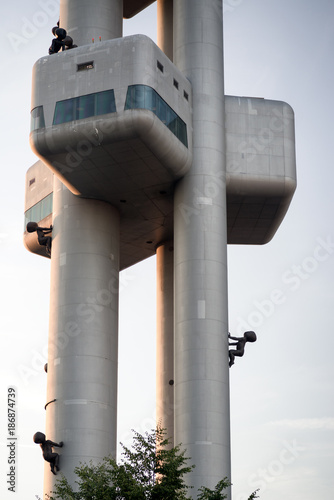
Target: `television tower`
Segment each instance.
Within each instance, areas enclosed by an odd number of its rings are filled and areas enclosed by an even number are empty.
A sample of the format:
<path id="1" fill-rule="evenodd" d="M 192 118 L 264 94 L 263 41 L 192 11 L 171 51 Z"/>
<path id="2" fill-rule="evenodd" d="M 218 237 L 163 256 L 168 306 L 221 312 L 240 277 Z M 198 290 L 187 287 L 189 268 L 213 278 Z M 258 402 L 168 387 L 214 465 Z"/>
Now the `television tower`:
<path id="1" fill-rule="evenodd" d="M 158 46 L 144 35 L 122 37 L 122 22 L 152 4 L 154 0 L 61 0 L 59 25 L 73 40 L 73 45 L 37 60 L 33 72 L 31 146 L 40 160 L 27 171 L 25 212 L 26 222 L 35 221 L 41 226 L 52 226 L 50 317 L 47 378 L 46 437 L 65 444 L 59 451 L 61 471 L 74 486 L 74 469 L 80 462 L 99 461 L 116 450 L 118 310 L 118 272 L 157 253 L 157 418 L 177 445 L 181 442 L 196 467 L 187 477 L 195 497 L 200 486 L 214 487 L 224 476 L 230 477 L 230 434 L 227 273 L 227 244 L 264 244 L 273 237 L 287 210 L 296 186 L 293 110 L 284 102 L 224 95 L 223 33 L 222 0 L 158 0 Z M 25 232 L 24 241 L 30 251 L 48 256 L 34 232 Z M 46 463 L 44 493 L 52 491 L 55 479 Z"/>

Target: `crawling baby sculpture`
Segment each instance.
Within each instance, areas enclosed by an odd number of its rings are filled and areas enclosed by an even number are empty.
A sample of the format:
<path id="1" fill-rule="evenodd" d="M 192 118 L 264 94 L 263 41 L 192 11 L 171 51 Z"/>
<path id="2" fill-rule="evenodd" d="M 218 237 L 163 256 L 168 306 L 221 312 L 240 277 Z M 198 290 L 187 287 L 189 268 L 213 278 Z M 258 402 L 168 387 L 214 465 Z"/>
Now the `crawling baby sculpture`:
<path id="1" fill-rule="evenodd" d="M 51 449 L 54 447 L 62 447 L 64 442 L 56 443 L 50 440 L 46 440 L 45 434 L 41 432 L 36 432 L 33 437 L 33 441 L 37 444 L 40 444 L 41 450 L 42 448 L 43 457 L 46 461 L 50 463 L 51 473 L 56 474 L 59 469 L 59 454 L 55 452 Z"/>
<path id="2" fill-rule="evenodd" d="M 229 339 L 235 340 L 237 342 L 229 343 L 229 346 L 236 346 L 236 350 L 230 350 L 229 353 L 229 367 L 230 367 L 234 364 L 234 360 L 235 356 L 242 357 L 244 354 L 245 344 L 248 342 L 255 342 L 257 339 L 255 332 L 251 331 L 246 331 L 248 332 L 245 332 L 243 337 L 234 337 L 229 334 L 228 335 Z"/>

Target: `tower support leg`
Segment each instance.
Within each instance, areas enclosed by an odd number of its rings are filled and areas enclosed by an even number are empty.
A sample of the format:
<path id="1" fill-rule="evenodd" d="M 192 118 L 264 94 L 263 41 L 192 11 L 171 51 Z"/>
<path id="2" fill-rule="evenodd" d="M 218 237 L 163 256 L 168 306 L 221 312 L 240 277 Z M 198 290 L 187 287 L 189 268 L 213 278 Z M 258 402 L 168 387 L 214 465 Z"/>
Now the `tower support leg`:
<path id="1" fill-rule="evenodd" d="M 181 443 L 196 467 L 189 476 L 188 482 L 195 488 L 191 491 L 195 499 L 201 485 L 212 488 L 226 475 L 230 480 L 230 438 L 227 295 L 226 185 L 225 180 L 223 54 L 222 0 L 174 0 L 174 63 L 191 80 L 193 91 L 193 163 L 190 170 L 176 186 L 174 211 L 175 297 L 175 443 Z"/>
<path id="2" fill-rule="evenodd" d="M 171 439 L 171 445 L 174 445 L 174 308 L 173 303 L 174 299 L 173 294 L 173 260 L 174 254 L 172 241 L 163 244 L 157 248 L 157 348 L 156 371 L 156 414 L 157 422 L 162 428 L 166 429 L 167 437 Z"/>
<path id="3" fill-rule="evenodd" d="M 98 462 L 107 455 L 116 453 L 118 325 L 119 253 L 119 215 L 116 209 L 104 202 L 79 198 L 72 193 L 56 178 L 54 184 L 53 236 L 51 263 L 51 287 L 47 385 L 46 436 L 53 441 L 63 441 L 64 445 L 60 452 L 60 470 L 75 488 L 74 468 L 81 462 Z M 51 493 L 56 477 L 45 467 L 44 493 Z"/>
<path id="4" fill-rule="evenodd" d="M 90 44 L 93 42 L 98 43 L 101 36 L 102 41 L 121 37 L 123 29 L 123 0 L 99 0 L 95 1 L 81 0 L 60 0 L 60 27 L 66 29 L 68 35 L 72 37 L 75 44 L 79 46 Z"/>
<path id="5" fill-rule="evenodd" d="M 173 0 L 157 0 L 157 43 L 160 49 L 168 56 L 170 60 L 173 60 Z"/>

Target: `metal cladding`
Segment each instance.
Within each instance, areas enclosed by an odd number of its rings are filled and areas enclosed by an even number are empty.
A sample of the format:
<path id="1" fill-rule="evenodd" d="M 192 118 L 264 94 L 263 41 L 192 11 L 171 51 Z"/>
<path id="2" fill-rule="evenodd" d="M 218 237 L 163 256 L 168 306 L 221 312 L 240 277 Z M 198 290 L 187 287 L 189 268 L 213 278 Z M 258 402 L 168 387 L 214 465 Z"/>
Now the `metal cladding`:
<path id="1" fill-rule="evenodd" d="M 291 107 L 284 102 L 248 97 L 224 96 L 222 0 L 158 0 L 159 48 L 143 34 L 122 38 L 122 17 L 131 17 L 154 2 L 149 0 L 99 0 L 93 3 L 85 0 L 61 0 L 60 23 L 79 47 L 44 56 L 34 65 L 30 143 L 40 160 L 28 170 L 26 179 L 25 224 L 33 222 L 52 227 L 50 324 L 47 378 L 46 435 L 65 446 L 59 451 L 61 472 L 75 485 L 74 467 L 81 462 L 97 462 L 110 453 L 115 454 L 116 440 L 118 312 L 118 271 L 157 253 L 157 417 L 177 445 L 181 443 L 196 467 L 187 477 L 194 499 L 200 486 L 213 488 L 222 477 L 231 477 L 230 453 L 229 376 L 227 292 L 227 244 L 264 244 L 272 238 L 285 215 L 296 187 L 294 116 Z M 24 243 L 30 251 L 46 256 L 34 232 L 24 231 Z M 45 468 L 45 494 L 52 490 L 55 477 Z"/>

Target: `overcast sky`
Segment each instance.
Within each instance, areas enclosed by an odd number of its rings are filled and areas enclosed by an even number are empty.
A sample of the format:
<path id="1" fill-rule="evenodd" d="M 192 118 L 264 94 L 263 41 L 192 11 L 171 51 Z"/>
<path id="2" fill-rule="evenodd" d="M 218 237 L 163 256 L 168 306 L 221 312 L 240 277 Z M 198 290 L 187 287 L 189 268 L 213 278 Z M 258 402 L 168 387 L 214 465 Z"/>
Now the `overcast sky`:
<path id="1" fill-rule="evenodd" d="M 246 500 L 251 491 L 260 486 L 260 500 L 332 500 L 334 492 L 333 333 L 334 289 L 334 198 L 333 125 L 334 107 L 334 2 L 329 0 L 226 0 L 224 4 L 225 52 L 225 90 L 228 95 L 259 97 L 287 101 L 295 110 L 298 187 L 288 213 L 273 240 L 265 246 L 229 246 L 229 329 L 234 336 L 249 328 L 256 331 L 259 339 L 231 369 L 231 405 L 233 500 Z M 31 69 L 36 60 L 47 53 L 52 38 L 51 30 L 58 18 L 57 0 L 41 1 L 19 1 L 2 3 L 1 29 L 2 78 L 1 83 L 2 181 L 0 185 L 1 314 L 0 413 L 0 499 L 30 500 L 42 495 L 44 466 L 39 447 L 32 442 L 33 433 L 45 430 L 46 376 L 43 370 L 47 345 L 50 265 L 48 260 L 29 253 L 22 245 L 25 172 L 37 160 L 29 147 Z M 120 301 L 119 430 L 118 441 L 128 442 L 131 427 L 142 433 L 155 425 L 155 257 L 122 273 Z M 6 475 L 9 470 L 7 440 L 7 387 L 16 387 L 17 403 L 17 494 L 7 491 Z M 156 5 L 125 24 L 124 34 L 143 33 L 156 40 Z"/>

